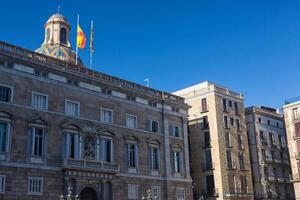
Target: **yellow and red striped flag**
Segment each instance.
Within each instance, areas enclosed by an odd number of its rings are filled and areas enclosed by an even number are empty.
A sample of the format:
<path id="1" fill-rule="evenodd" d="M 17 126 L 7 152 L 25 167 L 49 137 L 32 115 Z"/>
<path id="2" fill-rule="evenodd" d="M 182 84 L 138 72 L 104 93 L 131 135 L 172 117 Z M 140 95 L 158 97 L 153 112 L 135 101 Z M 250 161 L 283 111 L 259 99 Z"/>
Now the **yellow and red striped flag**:
<path id="1" fill-rule="evenodd" d="M 77 28 L 77 47 L 83 49 L 85 46 L 86 42 L 86 38 L 84 34 L 84 33 L 78 23 Z"/>

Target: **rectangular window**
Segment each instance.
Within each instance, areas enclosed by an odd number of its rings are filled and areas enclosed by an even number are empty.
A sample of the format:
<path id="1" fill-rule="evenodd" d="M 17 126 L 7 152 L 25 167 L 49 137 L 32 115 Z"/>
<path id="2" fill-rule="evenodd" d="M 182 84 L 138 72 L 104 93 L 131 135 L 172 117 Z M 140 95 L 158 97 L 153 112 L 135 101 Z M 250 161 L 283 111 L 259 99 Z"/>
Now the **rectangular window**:
<path id="1" fill-rule="evenodd" d="M 260 150 L 262 151 L 262 156 L 263 160 L 266 160 L 266 153 L 265 149 Z"/>
<path id="2" fill-rule="evenodd" d="M 260 130 L 260 139 L 263 144 L 265 142 L 264 131 Z"/>
<path id="3" fill-rule="evenodd" d="M 232 152 L 229 150 L 226 151 L 227 161 L 227 167 L 228 169 L 232 169 L 233 167 L 232 156 Z"/>
<path id="4" fill-rule="evenodd" d="M 269 177 L 268 168 L 266 167 L 264 167 L 264 173 L 266 182 L 268 179 L 269 181 Z"/>
<path id="5" fill-rule="evenodd" d="M 211 146 L 210 142 L 211 144 L 210 133 L 211 132 L 206 131 L 208 132 L 204 132 L 204 147 L 207 148 L 205 147 L 210 147 Z"/>
<path id="6" fill-rule="evenodd" d="M 128 184 L 128 199 L 131 200 L 138 200 L 138 185 L 132 184 Z"/>
<path id="7" fill-rule="evenodd" d="M 205 164 L 204 168 L 205 170 L 209 170 L 212 169 L 213 165 L 212 167 L 212 161 L 211 150 L 206 150 L 205 153 Z"/>
<path id="8" fill-rule="evenodd" d="M 247 194 L 247 187 L 248 189 L 247 182 L 247 177 L 246 176 L 242 176 L 240 177 L 241 185 L 241 190 L 242 194 Z"/>
<path id="9" fill-rule="evenodd" d="M 226 112 L 227 112 L 227 106 L 226 99 L 222 99 L 223 107 L 223 111 Z"/>
<path id="10" fill-rule="evenodd" d="M 173 136 L 176 137 L 180 137 L 180 130 L 178 126 L 173 126 Z"/>
<path id="11" fill-rule="evenodd" d="M 160 187 L 161 186 L 151 186 L 151 189 L 152 199 L 161 200 Z"/>
<path id="12" fill-rule="evenodd" d="M 157 148 L 151 148 L 151 169 L 154 170 L 159 170 L 159 149 Z"/>
<path id="13" fill-rule="evenodd" d="M 232 108 L 232 101 L 230 99 L 228 102 L 230 108 Z"/>
<path id="14" fill-rule="evenodd" d="M 202 99 L 201 100 L 201 104 L 202 112 L 207 112 L 208 111 L 207 102 L 206 98 Z"/>
<path id="15" fill-rule="evenodd" d="M 101 144 L 102 142 L 102 160 L 106 162 L 112 162 L 112 140 L 108 139 L 102 139 Z"/>
<path id="16" fill-rule="evenodd" d="M 11 87 L 7 87 L 2 85 L 0 85 L 0 101 L 9 102 L 11 102 L 12 98 L 12 89 Z"/>
<path id="17" fill-rule="evenodd" d="M 32 156 L 36 156 L 40 157 L 43 156 L 43 146 L 44 140 L 43 142 L 44 138 L 43 140 L 44 134 L 44 130 L 41 128 L 32 128 Z"/>
<path id="18" fill-rule="evenodd" d="M 151 127 L 150 131 L 153 132 L 157 133 L 159 128 L 159 123 L 156 121 L 151 121 Z"/>
<path id="19" fill-rule="evenodd" d="M 176 194 L 177 200 L 185 200 L 185 190 L 186 189 L 177 187 L 176 190 Z"/>
<path id="20" fill-rule="evenodd" d="M 4 153 L 7 152 L 8 134 L 9 129 L 9 125 L 8 123 L 0 122 L 0 153 Z"/>
<path id="21" fill-rule="evenodd" d="M 113 123 L 113 111 L 109 109 L 101 108 L 100 110 L 101 114 L 100 116 L 100 120 L 105 123 Z"/>
<path id="22" fill-rule="evenodd" d="M 43 191 L 43 178 L 39 177 L 29 177 L 28 180 L 28 194 L 33 195 L 42 195 Z"/>
<path id="23" fill-rule="evenodd" d="M 174 171 L 176 173 L 180 173 L 181 171 L 180 156 L 180 152 L 176 151 L 173 152 L 173 157 Z"/>
<path id="24" fill-rule="evenodd" d="M 201 119 L 200 125 L 203 130 L 210 128 L 209 127 L 208 117 L 207 116 L 203 116 Z"/>
<path id="25" fill-rule="evenodd" d="M 79 106 L 80 108 L 79 102 L 69 101 L 71 100 L 66 100 L 65 103 L 65 114 L 75 116 L 79 116 Z"/>
<path id="26" fill-rule="evenodd" d="M 135 116 L 130 114 L 126 114 L 126 126 L 130 128 L 137 128 L 137 117 Z"/>
<path id="27" fill-rule="evenodd" d="M 226 147 L 232 147 L 231 140 L 231 136 L 229 132 L 227 132 L 226 131 L 225 136 Z"/>
<path id="28" fill-rule="evenodd" d="M 239 161 L 240 169 L 243 170 L 245 169 L 244 161 L 243 152 L 240 152 L 238 153 L 239 157 Z"/>
<path id="29" fill-rule="evenodd" d="M 4 193 L 5 191 L 6 180 L 6 176 L 4 175 L 0 175 L 0 193 Z"/>
<path id="30" fill-rule="evenodd" d="M 236 119 L 236 123 L 237 131 L 241 131 L 240 120 L 238 119 Z"/>
<path id="31" fill-rule="evenodd" d="M 238 149 L 240 150 L 244 149 L 243 140 L 243 135 L 239 134 L 237 135 L 238 137 Z"/>
<path id="32" fill-rule="evenodd" d="M 234 125 L 234 118 L 230 117 L 230 123 L 233 128 Z"/>
<path id="33" fill-rule="evenodd" d="M 206 191 L 207 195 L 214 195 L 216 191 L 215 191 L 214 176 L 215 175 L 207 175 L 206 178 Z"/>
<path id="34" fill-rule="evenodd" d="M 224 116 L 224 124 L 225 128 L 229 128 L 228 121 L 228 117 L 226 116 Z"/>
<path id="35" fill-rule="evenodd" d="M 296 123 L 294 124 L 295 128 L 295 136 L 299 137 L 300 135 L 300 123 Z"/>
<path id="36" fill-rule="evenodd" d="M 136 158 L 137 160 L 136 156 L 137 158 L 136 152 L 137 154 L 136 150 L 137 146 L 134 144 L 128 144 L 128 166 L 134 168 L 136 167 Z"/>
<path id="37" fill-rule="evenodd" d="M 69 157 L 71 158 L 75 158 L 75 135 L 74 134 L 70 134 L 70 150 Z"/>
<path id="38" fill-rule="evenodd" d="M 35 108 L 36 108 L 43 110 L 48 110 L 48 97 L 47 95 L 35 92 L 32 92 L 31 106 Z"/>
<path id="39" fill-rule="evenodd" d="M 293 111 L 293 117 L 294 119 L 298 119 L 300 116 L 299 109 L 298 108 L 294 108 Z M 0 92 L 0 94 L 1 94 L 1 93 Z"/>
<path id="40" fill-rule="evenodd" d="M 234 102 L 235 114 L 238 115 L 239 115 L 239 111 L 238 104 L 237 102 Z"/>
<path id="41" fill-rule="evenodd" d="M 274 144 L 274 138 L 272 137 L 274 137 L 272 133 L 270 131 L 269 135 L 270 145 L 273 146 Z"/>

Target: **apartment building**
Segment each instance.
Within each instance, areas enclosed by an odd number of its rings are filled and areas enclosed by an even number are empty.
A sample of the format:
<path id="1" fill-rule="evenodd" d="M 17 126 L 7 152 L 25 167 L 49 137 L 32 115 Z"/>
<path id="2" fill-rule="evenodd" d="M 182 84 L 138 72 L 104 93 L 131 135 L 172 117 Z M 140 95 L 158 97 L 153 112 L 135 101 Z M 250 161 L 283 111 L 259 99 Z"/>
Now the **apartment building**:
<path id="1" fill-rule="evenodd" d="M 290 161 L 292 172 L 292 180 L 294 188 L 296 200 L 300 199 L 300 98 L 297 98 L 286 101 L 284 107 L 283 105 L 284 116 L 286 131 L 288 147 L 289 149 Z"/>
<path id="2" fill-rule="evenodd" d="M 89 69 L 83 66 L 80 57 L 76 66 L 76 57 L 69 40 L 71 26 L 65 17 L 60 14 L 55 14 L 49 18 L 45 25 L 45 38 L 43 44 L 35 52 L 0 41 L 0 199 L 5 200 L 18 199 L 27 200 L 57 200 L 60 194 L 66 194 L 69 187 L 74 195 L 79 195 L 81 200 L 121 200 L 125 199 L 136 200 L 146 196 L 149 189 L 154 199 L 192 200 L 192 181 L 190 177 L 189 157 L 188 153 L 187 116 L 188 106 L 181 97 Z"/>
<path id="3" fill-rule="evenodd" d="M 253 106 L 245 109 L 248 134 L 253 181 L 255 199 L 259 200 L 268 199 L 295 199 L 294 194 L 293 185 L 291 182 L 291 172 L 288 148 L 286 141 L 285 125 L 283 115 L 276 111 L 276 109 L 262 106 L 258 107 Z"/>
<path id="4" fill-rule="evenodd" d="M 188 110 L 188 117 L 189 121 L 188 125 L 189 131 L 190 155 L 191 167 L 191 175 L 194 182 L 194 196 L 196 199 L 203 197 L 210 199 L 254 199 L 253 195 L 252 178 L 246 127 L 244 109 L 244 99 L 242 95 L 222 86 L 207 81 L 172 93 L 185 98 L 185 102 L 192 107 Z"/>

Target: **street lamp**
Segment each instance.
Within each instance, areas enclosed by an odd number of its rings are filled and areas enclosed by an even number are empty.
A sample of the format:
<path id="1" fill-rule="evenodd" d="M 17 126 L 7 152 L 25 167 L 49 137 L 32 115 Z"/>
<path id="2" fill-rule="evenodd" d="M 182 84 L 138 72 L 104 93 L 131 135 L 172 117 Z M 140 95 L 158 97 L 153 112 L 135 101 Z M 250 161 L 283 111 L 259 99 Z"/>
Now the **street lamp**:
<path id="1" fill-rule="evenodd" d="M 152 196 L 152 192 L 149 188 L 146 192 L 147 193 L 145 197 L 144 195 L 142 198 L 142 200 L 158 200 L 158 197 L 156 196 L 155 195 L 153 199 Z"/>
<path id="2" fill-rule="evenodd" d="M 79 195 L 77 195 L 73 196 L 72 193 L 72 187 L 68 187 L 68 194 L 65 196 L 61 194 L 59 198 L 59 200 L 80 200 L 79 197 Z"/>

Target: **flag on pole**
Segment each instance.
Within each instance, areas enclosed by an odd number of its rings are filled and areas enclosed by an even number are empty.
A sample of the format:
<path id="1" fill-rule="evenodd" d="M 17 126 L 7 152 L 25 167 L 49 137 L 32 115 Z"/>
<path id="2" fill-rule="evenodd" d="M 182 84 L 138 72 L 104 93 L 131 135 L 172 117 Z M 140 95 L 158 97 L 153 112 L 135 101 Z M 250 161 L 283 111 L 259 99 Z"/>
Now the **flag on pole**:
<path id="1" fill-rule="evenodd" d="M 82 30 L 78 22 L 77 27 L 77 47 L 83 49 L 85 46 L 86 42 L 86 38 L 83 31 Z"/>
<path id="2" fill-rule="evenodd" d="M 91 53 L 94 53 L 94 40 L 93 42 L 94 38 L 94 32 L 93 21 L 91 21 L 91 26 L 90 41 L 90 49 Z"/>

